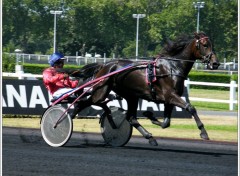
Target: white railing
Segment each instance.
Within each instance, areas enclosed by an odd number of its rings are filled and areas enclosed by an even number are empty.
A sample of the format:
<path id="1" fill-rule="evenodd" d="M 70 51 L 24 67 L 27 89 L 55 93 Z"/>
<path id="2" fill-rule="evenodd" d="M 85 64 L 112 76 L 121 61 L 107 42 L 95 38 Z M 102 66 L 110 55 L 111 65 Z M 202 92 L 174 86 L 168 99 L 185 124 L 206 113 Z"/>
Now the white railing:
<path id="1" fill-rule="evenodd" d="M 85 57 L 81 56 L 65 56 L 67 60 L 66 61 L 67 64 L 80 65 L 84 65 L 90 63 L 98 62 L 100 63 L 104 63 L 113 59 L 115 58 L 106 58 L 105 55 L 102 57 L 98 54 L 93 55 L 93 56 L 90 54 L 86 54 L 86 56 Z M 25 63 L 37 63 L 48 64 L 48 61 L 50 57 L 50 55 L 29 54 L 20 53 L 4 53 L 6 54 L 13 55 L 11 56 L 16 56 L 16 63 L 20 64 L 20 63 L 24 64 Z"/>
<path id="2" fill-rule="evenodd" d="M 2 74 L 3 77 L 11 77 L 20 79 L 24 79 L 25 78 L 29 80 L 37 80 L 37 78 L 41 78 L 44 76 L 35 74 L 20 72 L 16 73 L 4 72 Z"/>
<path id="3" fill-rule="evenodd" d="M 230 84 L 222 83 L 203 82 L 199 82 L 187 80 L 185 80 L 185 86 L 187 87 L 188 93 L 189 94 L 190 89 L 190 85 L 196 85 L 211 86 L 228 87 L 229 87 L 229 96 L 228 100 L 216 99 L 205 98 L 189 97 L 189 100 L 192 101 L 196 101 L 211 102 L 224 103 L 228 103 L 229 105 L 229 110 L 234 110 L 235 108 L 235 106 L 234 105 L 238 103 L 237 98 L 237 93 L 236 89 L 238 86 L 238 84 L 236 84 L 236 81 L 231 81 Z"/>
<path id="4" fill-rule="evenodd" d="M 235 108 L 235 104 L 238 104 L 237 97 L 237 92 L 236 88 L 238 87 L 238 84 L 236 84 L 236 81 L 231 81 L 230 84 L 222 83 L 203 82 L 199 82 L 187 80 L 185 80 L 185 86 L 187 87 L 188 93 L 189 95 L 190 89 L 190 85 L 195 85 L 212 86 L 229 87 L 229 97 L 227 100 L 217 99 L 203 98 L 193 97 L 189 97 L 189 100 L 192 101 L 196 101 L 211 102 L 224 103 L 228 103 L 229 105 L 229 110 L 234 110 Z M 38 78 L 42 78 L 42 75 L 38 75 L 34 74 L 26 73 L 19 71 L 21 72 L 15 73 L 9 73 L 3 72 L 2 75 L 4 77 L 16 77 L 19 79 L 23 79 L 25 78 L 29 80 L 35 80 Z"/>
<path id="5" fill-rule="evenodd" d="M 224 60 L 221 64 L 220 62 L 220 67 L 222 67 L 222 69 L 228 71 L 230 75 L 232 72 L 233 71 L 237 71 L 238 69 L 238 63 L 234 57 L 231 62 L 226 62 L 226 58 L 224 58 Z M 206 65 L 199 61 L 196 61 L 194 64 L 194 69 L 199 70 L 199 69 L 201 70 L 205 68 L 206 66 Z M 216 71 L 218 70 L 213 70 Z"/>

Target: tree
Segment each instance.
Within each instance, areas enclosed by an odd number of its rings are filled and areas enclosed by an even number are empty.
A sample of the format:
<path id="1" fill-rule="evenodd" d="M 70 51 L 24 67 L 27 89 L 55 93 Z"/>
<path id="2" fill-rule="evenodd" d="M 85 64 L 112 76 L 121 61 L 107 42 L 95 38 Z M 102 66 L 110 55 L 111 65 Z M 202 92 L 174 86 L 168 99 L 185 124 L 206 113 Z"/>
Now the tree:
<path id="1" fill-rule="evenodd" d="M 24 0 L 20 1 L 16 0 L 3 0 L 3 49 L 14 51 L 14 48 L 18 48 L 27 53 L 35 53 L 50 54 L 53 50 L 53 16 L 49 10 L 62 10 L 63 14 L 57 16 L 57 50 L 67 55 L 75 55 L 77 51 L 79 54 L 83 55 L 87 52 L 97 53 L 103 55 L 105 52 L 108 58 L 114 53 L 118 57 L 130 57 L 135 55 L 136 31 L 136 19 L 132 18 L 132 14 L 141 13 L 146 14 L 146 18 L 140 20 L 139 27 L 139 56 L 147 56 L 156 55 L 161 49 L 167 39 L 173 39 L 182 34 L 193 34 L 196 30 L 197 11 L 193 8 L 193 0 L 96 0 Z M 237 57 L 237 7 L 238 5 L 237 0 L 205 0 L 205 6 L 200 11 L 200 30 L 202 30 L 209 36 L 220 59 L 227 58 Z"/>

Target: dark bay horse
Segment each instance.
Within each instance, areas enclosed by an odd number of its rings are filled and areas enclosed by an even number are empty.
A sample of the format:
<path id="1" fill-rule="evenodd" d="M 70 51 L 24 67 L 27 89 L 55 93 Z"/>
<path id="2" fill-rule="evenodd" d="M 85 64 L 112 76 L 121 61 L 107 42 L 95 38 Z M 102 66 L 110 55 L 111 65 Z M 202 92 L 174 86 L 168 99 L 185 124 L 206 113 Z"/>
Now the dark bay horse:
<path id="1" fill-rule="evenodd" d="M 201 131 L 200 136 L 207 141 L 209 138 L 204 126 L 199 117 L 195 108 L 191 104 L 187 103 L 181 98 L 184 88 L 184 81 L 187 77 L 195 61 L 200 60 L 205 63 L 206 63 L 209 69 L 217 69 L 220 64 L 219 63 L 215 54 L 212 50 L 212 45 L 210 39 L 203 33 L 199 33 L 192 37 L 181 36 L 176 41 L 168 43 L 161 54 L 151 61 L 144 61 L 116 60 L 110 61 L 103 65 L 99 64 L 92 64 L 91 67 L 87 66 L 88 68 L 92 68 L 95 70 L 94 77 L 95 79 L 107 74 L 130 66 L 130 69 L 120 71 L 113 75 L 104 79 L 98 84 L 94 86 L 91 96 L 87 99 L 79 103 L 79 107 L 75 109 L 75 114 L 82 109 L 93 104 L 101 104 L 109 94 L 111 90 L 126 100 L 128 105 L 127 114 L 127 120 L 147 139 L 149 139 L 150 144 L 157 145 L 156 141 L 148 131 L 139 124 L 136 117 L 139 98 L 157 103 L 164 103 L 164 113 L 163 122 L 158 121 L 152 114 L 151 112 L 145 112 L 144 115 L 148 117 L 153 123 L 162 127 L 162 128 L 166 128 L 170 126 L 171 114 L 174 106 L 177 106 L 186 110 L 193 116 L 200 131 Z"/>

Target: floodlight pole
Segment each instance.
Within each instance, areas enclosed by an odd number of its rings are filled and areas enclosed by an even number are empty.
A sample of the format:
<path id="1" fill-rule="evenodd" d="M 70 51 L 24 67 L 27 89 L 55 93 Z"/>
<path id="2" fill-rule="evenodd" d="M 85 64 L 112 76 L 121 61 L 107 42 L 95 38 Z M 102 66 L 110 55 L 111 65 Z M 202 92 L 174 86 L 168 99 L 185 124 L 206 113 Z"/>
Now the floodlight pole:
<path id="1" fill-rule="evenodd" d="M 54 36 L 53 49 L 54 54 L 56 51 L 56 16 L 62 14 L 62 11 L 55 11 L 51 10 L 50 13 L 54 15 Z"/>
<path id="2" fill-rule="evenodd" d="M 200 12 L 200 8 L 204 8 L 205 2 L 193 2 L 194 7 L 198 9 L 197 20 L 197 34 L 199 31 L 199 22 Z"/>
<path id="3" fill-rule="evenodd" d="M 138 42 L 139 28 L 139 18 L 143 18 L 147 15 L 143 14 L 134 14 L 132 15 L 134 19 L 135 17 L 137 19 L 136 34 L 136 60 L 138 60 Z"/>

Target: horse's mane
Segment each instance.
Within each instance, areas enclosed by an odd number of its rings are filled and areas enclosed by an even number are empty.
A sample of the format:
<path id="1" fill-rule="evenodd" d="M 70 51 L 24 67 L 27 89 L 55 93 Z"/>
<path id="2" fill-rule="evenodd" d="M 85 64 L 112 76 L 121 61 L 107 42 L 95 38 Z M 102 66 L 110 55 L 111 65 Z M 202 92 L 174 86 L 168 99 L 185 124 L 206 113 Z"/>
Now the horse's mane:
<path id="1" fill-rule="evenodd" d="M 167 56 L 174 56 L 180 53 L 193 39 L 194 38 L 198 39 L 207 35 L 203 32 L 198 32 L 200 33 L 194 33 L 194 37 L 193 35 L 189 35 L 183 34 L 179 36 L 173 41 L 169 40 L 169 39 L 167 40 L 165 45 L 160 53 L 160 55 Z"/>
<path id="2" fill-rule="evenodd" d="M 174 56 L 178 54 L 184 49 L 186 45 L 188 45 L 191 40 L 193 39 L 192 36 L 186 35 L 187 34 L 182 34 L 173 41 L 169 40 L 169 39 L 167 40 L 165 45 L 160 53 L 160 55 L 167 56 Z"/>

